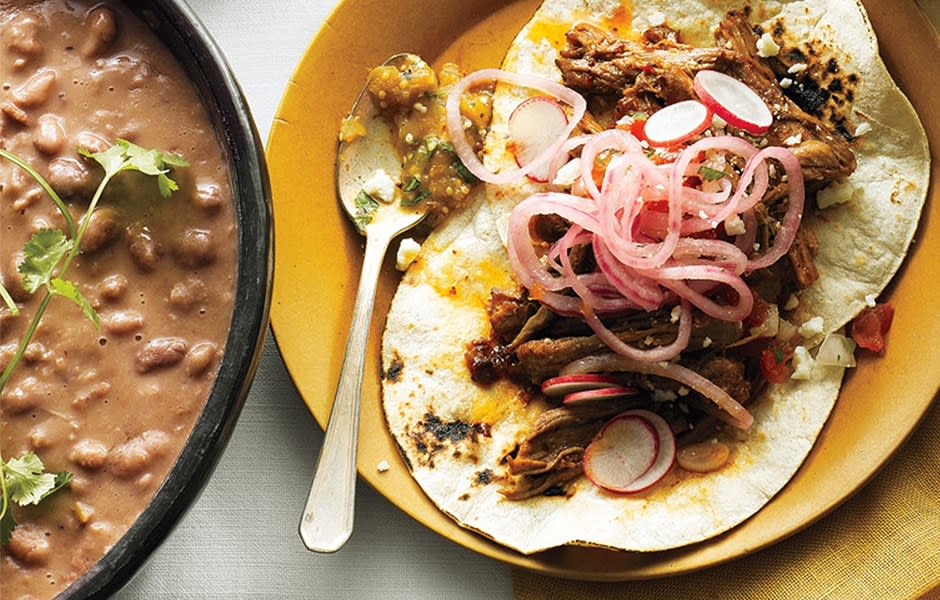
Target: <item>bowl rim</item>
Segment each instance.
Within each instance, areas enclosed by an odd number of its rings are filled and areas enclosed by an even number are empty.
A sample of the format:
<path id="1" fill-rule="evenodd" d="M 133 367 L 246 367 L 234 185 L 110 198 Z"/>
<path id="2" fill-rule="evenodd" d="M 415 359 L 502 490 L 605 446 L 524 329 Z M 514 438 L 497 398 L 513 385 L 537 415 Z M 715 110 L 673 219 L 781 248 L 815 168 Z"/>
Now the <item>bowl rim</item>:
<path id="1" fill-rule="evenodd" d="M 234 307 L 220 367 L 206 403 L 174 464 L 149 503 L 127 531 L 94 565 L 58 594 L 59 599 L 106 597 L 122 589 L 161 544 L 201 493 L 226 446 L 245 401 L 260 359 L 267 331 L 273 279 L 273 256 L 274 248 L 271 191 L 262 144 L 245 97 L 221 49 L 185 0 L 153 0 L 149 2 L 128 2 L 124 5 L 137 15 L 163 42 L 193 81 L 213 120 L 216 133 L 227 149 L 230 161 L 230 174 L 236 211 L 237 255 Z"/>

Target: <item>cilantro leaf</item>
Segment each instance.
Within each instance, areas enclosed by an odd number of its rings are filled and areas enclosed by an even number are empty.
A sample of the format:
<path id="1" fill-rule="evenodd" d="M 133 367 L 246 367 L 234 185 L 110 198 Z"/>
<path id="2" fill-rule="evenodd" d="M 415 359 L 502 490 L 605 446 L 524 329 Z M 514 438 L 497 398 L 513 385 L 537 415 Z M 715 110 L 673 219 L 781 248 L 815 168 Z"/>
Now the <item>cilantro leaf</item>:
<path id="1" fill-rule="evenodd" d="M 22 506 L 39 503 L 45 496 L 55 488 L 56 478 L 54 474 L 44 472 L 44 465 L 37 455 L 31 451 L 18 458 L 13 458 L 6 462 L 3 468 L 6 486 L 9 496 L 13 501 Z"/>
<path id="2" fill-rule="evenodd" d="M 407 192 L 412 192 L 417 190 L 420 186 L 420 179 L 414 174 L 402 188 L 402 191 Z"/>
<path id="3" fill-rule="evenodd" d="M 480 180 L 477 176 L 473 174 L 459 158 L 455 156 L 454 159 L 454 165 L 457 173 L 464 182 L 471 185 L 478 183 Z"/>
<path id="4" fill-rule="evenodd" d="M 18 270 L 22 277 L 23 285 L 28 293 L 33 293 L 42 286 L 49 283 L 53 277 L 55 269 L 62 259 L 72 248 L 72 242 L 61 231 L 52 229 L 41 229 L 32 235 L 24 246 L 24 260 L 20 263 Z"/>
<path id="5" fill-rule="evenodd" d="M 698 168 L 698 173 L 702 175 L 703 179 L 706 181 L 715 181 L 722 178 L 726 177 L 727 175 L 725 172 L 702 165 Z"/>
<path id="6" fill-rule="evenodd" d="M 85 317 L 89 319 L 95 323 L 97 328 L 100 324 L 99 318 L 97 313 L 86 298 L 81 293 L 73 282 L 56 277 L 51 280 L 51 290 L 56 294 L 71 300 L 81 309 Z"/>
<path id="7" fill-rule="evenodd" d="M 426 198 L 432 194 L 429 190 L 420 190 L 414 197 L 410 199 L 405 198 L 401 200 L 401 205 L 405 207 L 412 207 L 417 205 L 421 202 Z"/>
<path id="8" fill-rule="evenodd" d="M 156 176 L 159 190 L 162 196 L 167 197 L 174 191 L 178 190 L 178 184 L 167 175 L 173 167 L 185 167 L 190 165 L 182 156 L 141 147 L 126 140 L 119 139 L 116 144 L 104 151 L 96 153 L 92 153 L 84 149 L 79 149 L 81 154 L 98 162 L 105 171 L 105 177 L 109 178 L 122 171 L 137 171 L 146 175 Z"/>
<path id="9" fill-rule="evenodd" d="M 379 206 L 378 202 L 374 199 L 364 190 L 361 190 L 354 200 L 354 204 L 356 208 L 356 213 L 353 218 L 355 222 L 360 229 L 364 229 L 371 222 L 375 212 Z"/>

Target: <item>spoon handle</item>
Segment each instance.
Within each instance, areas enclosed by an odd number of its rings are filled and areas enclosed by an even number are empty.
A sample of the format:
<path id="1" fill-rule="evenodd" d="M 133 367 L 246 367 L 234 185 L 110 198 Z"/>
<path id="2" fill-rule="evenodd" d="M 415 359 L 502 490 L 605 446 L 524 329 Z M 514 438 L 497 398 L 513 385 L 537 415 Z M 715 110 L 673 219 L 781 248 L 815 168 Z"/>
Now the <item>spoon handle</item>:
<path id="1" fill-rule="evenodd" d="M 312 484 L 299 527 L 300 534 L 304 544 L 310 551 L 333 553 L 343 546 L 350 536 L 353 528 L 356 476 L 356 456 L 361 392 L 364 362 L 378 278 L 391 236 L 381 235 L 367 235 L 365 253 L 342 366 L 324 441 L 317 462 Z"/>

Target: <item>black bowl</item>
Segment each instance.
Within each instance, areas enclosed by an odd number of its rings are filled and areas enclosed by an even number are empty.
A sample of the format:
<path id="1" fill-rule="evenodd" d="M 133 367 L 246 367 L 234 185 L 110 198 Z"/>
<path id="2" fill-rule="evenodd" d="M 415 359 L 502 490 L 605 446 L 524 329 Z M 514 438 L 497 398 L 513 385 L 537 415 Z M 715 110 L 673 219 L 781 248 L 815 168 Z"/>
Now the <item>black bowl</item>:
<path id="1" fill-rule="evenodd" d="M 90 569 L 61 593 L 59 598 L 105 597 L 120 589 L 167 536 L 183 514 L 198 496 L 215 467 L 233 429 L 246 397 L 259 360 L 267 327 L 273 271 L 273 236 L 270 200 L 271 196 L 261 141 L 254 126 L 247 103 L 219 48 L 190 8 L 181 0 L 136 0 L 127 4 L 156 34 L 175 56 L 197 88 L 213 122 L 216 133 L 226 148 L 229 159 L 238 233 L 238 254 L 234 308 L 226 345 L 217 377 L 205 406 L 171 471 L 147 507 L 120 540 Z"/>

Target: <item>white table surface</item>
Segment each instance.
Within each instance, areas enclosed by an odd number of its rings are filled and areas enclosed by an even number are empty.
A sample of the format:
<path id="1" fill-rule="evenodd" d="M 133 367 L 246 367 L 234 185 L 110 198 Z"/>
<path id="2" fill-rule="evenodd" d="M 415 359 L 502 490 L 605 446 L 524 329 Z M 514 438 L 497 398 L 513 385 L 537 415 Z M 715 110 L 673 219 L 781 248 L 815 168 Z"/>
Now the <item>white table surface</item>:
<path id="1" fill-rule="evenodd" d="M 179 598 L 321 598 L 407 600 L 428 598 L 495 599 L 511 597 L 509 568 L 444 539 L 411 519 L 361 481 L 358 487 L 355 531 L 346 546 L 334 555 L 313 555 L 302 546 L 297 530 L 323 434 L 295 390 L 269 334 L 256 379 L 228 447 L 206 489 L 167 540 L 117 597 L 124 599 Z M 266 140 L 281 94 L 302 53 L 336 2 L 332 0 L 188 0 L 226 55 L 250 103 L 261 138 Z"/>
<path id="2" fill-rule="evenodd" d="M 358 485 L 356 527 L 348 544 L 335 555 L 318 555 L 305 551 L 298 537 L 297 525 L 323 435 L 293 386 L 269 334 L 255 382 L 228 447 L 202 495 L 159 550 L 117 597 L 124 600 L 160 598 L 318 598 L 403 600 L 440 599 L 510 599 L 511 587 L 509 568 L 440 537 L 402 513 L 363 482 Z M 266 139 L 284 87 L 303 52 L 337 1 L 333 0 L 188 0 L 226 55 L 250 103 L 261 138 Z M 936 26 L 940 21 L 940 0 L 917 0 Z"/>

